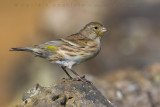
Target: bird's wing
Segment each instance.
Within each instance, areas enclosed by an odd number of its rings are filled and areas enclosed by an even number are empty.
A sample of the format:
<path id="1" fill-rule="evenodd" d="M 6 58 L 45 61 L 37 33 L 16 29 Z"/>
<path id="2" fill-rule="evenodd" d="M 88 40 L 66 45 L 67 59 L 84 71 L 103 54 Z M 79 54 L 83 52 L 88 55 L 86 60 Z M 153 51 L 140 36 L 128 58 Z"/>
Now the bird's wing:
<path id="1" fill-rule="evenodd" d="M 93 42 L 95 42 L 93 40 L 87 37 L 82 35 L 79 33 L 75 34 L 74 34 L 67 37 L 62 41 L 64 41 L 68 42 L 68 44 L 78 47 L 83 47 L 87 46 L 88 43 Z"/>
<path id="2" fill-rule="evenodd" d="M 92 42 L 94 40 L 92 40 L 80 35 L 81 34 L 76 34 L 69 36 L 65 38 L 57 39 L 58 40 L 49 41 L 43 44 L 36 45 L 36 47 L 41 48 L 46 48 L 47 46 L 51 46 L 58 47 L 65 46 L 74 47 L 72 48 L 76 47 L 74 48 L 81 47 L 85 47 L 86 46 L 88 42 Z"/>
<path id="3" fill-rule="evenodd" d="M 43 44 L 36 45 L 34 46 L 39 47 L 52 46 L 59 46 L 67 44 L 66 43 L 60 39 L 56 39 L 58 40 L 49 41 Z"/>

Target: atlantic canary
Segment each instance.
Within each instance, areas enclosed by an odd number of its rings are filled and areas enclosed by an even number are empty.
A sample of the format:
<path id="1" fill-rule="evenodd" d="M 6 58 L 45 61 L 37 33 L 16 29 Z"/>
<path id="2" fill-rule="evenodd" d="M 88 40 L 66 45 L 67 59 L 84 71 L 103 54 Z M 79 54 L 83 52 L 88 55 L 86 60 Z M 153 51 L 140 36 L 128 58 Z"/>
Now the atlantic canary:
<path id="1" fill-rule="evenodd" d="M 101 24 L 97 22 L 90 22 L 82 29 L 77 33 L 75 34 L 73 34 L 64 38 L 57 39 L 52 41 L 49 41 L 43 44 L 36 45 L 33 47 L 26 47 L 12 48 L 9 50 L 14 51 L 27 51 L 32 53 L 36 56 L 47 59 L 52 63 L 54 63 L 59 64 L 64 71 L 70 79 L 75 80 L 79 80 L 85 82 L 89 82 L 84 76 L 80 76 L 71 68 L 74 66 L 81 63 L 86 61 L 96 56 L 100 52 L 101 46 L 101 39 L 103 35 L 103 33 L 107 31 L 107 29 Z M 67 72 L 66 68 L 70 69 L 72 72 L 72 73 L 76 75 L 76 78 L 72 78 L 68 72 Z"/>

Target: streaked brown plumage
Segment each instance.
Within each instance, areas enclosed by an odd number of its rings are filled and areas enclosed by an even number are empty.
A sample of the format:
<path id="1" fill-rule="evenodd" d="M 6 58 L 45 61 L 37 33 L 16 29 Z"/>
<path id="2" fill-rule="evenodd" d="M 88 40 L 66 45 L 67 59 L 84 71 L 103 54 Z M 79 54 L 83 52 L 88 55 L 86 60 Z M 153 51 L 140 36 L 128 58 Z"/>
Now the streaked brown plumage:
<path id="1" fill-rule="evenodd" d="M 43 44 L 37 45 L 34 47 L 13 48 L 10 50 L 15 51 L 27 51 L 31 52 L 37 56 L 48 59 L 50 61 L 53 63 L 57 63 L 57 64 L 61 65 L 62 69 L 63 69 L 70 79 L 73 79 L 68 73 L 66 70 L 66 66 L 67 67 L 77 76 L 76 80 L 81 80 L 85 82 L 89 82 L 86 79 L 81 77 L 74 71 L 72 69 L 73 66 L 81 63 L 94 57 L 99 53 L 100 49 L 100 44 L 101 38 L 106 30 L 107 29 L 103 27 L 103 25 L 97 22 L 91 22 L 85 26 L 80 32 L 66 37 L 67 38 L 63 38 L 52 41 L 47 42 Z"/>

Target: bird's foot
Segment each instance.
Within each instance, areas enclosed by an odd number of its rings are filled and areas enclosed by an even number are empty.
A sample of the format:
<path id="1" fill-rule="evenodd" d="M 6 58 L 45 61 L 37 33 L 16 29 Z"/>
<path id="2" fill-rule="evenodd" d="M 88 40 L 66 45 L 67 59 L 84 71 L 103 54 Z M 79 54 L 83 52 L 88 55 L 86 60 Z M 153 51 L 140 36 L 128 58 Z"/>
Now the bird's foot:
<path id="1" fill-rule="evenodd" d="M 92 82 L 86 79 L 85 76 L 86 75 L 83 76 L 79 77 L 81 76 L 76 76 L 78 77 L 71 79 L 74 81 L 81 81 L 85 83 L 89 83 L 92 84 Z"/>

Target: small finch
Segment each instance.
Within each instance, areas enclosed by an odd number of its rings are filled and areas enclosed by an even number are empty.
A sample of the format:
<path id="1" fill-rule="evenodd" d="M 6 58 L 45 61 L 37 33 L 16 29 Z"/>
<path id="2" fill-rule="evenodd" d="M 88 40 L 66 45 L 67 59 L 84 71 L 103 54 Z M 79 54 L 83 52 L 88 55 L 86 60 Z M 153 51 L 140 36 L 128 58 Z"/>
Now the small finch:
<path id="1" fill-rule="evenodd" d="M 59 64 L 64 71 L 70 79 L 75 80 L 86 82 L 90 82 L 83 76 L 79 76 L 72 68 L 74 66 L 81 63 L 86 61 L 96 56 L 100 52 L 101 44 L 101 39 L 103 35 L 103 33 L 107 31 L 107 29 L 101 24 L 97 22 L 90 22 L 82 29 L 77 33 L 75 34 L 73 34 L 64 38 L 58 39 L 51 41 L 49 41 L 43 44 L 36 45 L 33 47 L 25 47 L 15 48 L 11 48 L 10 51 L 26 51 L 31 52 L 36 56 L 47 59 L 52 63 L 54 63 Z M 67 73 L 66 67 L 72 71 L 72 73 L 76 75 L 76 78 L 72 78 L 68 72 Z"/>

